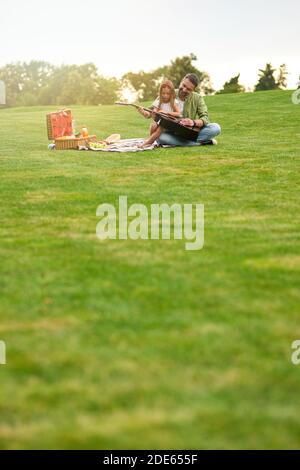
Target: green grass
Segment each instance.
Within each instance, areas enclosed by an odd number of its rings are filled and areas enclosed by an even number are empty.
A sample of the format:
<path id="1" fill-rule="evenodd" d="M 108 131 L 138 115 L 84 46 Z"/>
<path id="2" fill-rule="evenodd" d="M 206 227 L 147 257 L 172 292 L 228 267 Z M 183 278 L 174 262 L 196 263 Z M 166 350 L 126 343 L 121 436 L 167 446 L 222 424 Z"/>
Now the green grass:
<path id="1" fill-rule="evenodd" d="M 163 149 L 137 154 L 110 154 L 72 151 L 52 152 L 47 149 L 45 115 L 49 108 L 21 108 L 0 110 L 1 210 L 1 279 L 1 311 L 0 338 L 7 344 L 7 365 L 0 367 L 0 445 L 1 449 L 22 448 L 223 448 L 297 448 L 300 441 L 300 368 L 291 364 L 291 342 L 300 338 L 299 304 L 300 250 L 299 197 L 300 107 L 291 104 L 291 93 L 278 91 L 252 94 L 207 97 L 211 118 L 222 125 L 223 133 L 216 147 Z M 116 204 L 119 195 L 127 195 L 130 203 L 205 203 L 205 248 L 197 252 L 185 251 L 183 241 L 99 241 L 95 235 L 97 205 L 106 202 Z M 117 131 L 124 137 L 146 136 L 148 123 L 132 110 L 114 107 L 72 107 L 78 125 L 84 124 L 101 139 Z"/>

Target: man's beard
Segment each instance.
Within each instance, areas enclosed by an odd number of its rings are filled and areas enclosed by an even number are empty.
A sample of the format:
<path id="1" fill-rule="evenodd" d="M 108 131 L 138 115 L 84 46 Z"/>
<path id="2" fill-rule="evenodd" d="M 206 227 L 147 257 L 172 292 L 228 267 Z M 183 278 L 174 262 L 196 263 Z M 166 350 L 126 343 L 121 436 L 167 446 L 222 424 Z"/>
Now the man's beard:
<path id="1" fill-rule="evenodd" d="M 188 92 L 184 92 L 183 89 L 184 88 L 179 87 L 179 96 L 184 97 L 182 98 L 186 98 L 189 94 Z"/>

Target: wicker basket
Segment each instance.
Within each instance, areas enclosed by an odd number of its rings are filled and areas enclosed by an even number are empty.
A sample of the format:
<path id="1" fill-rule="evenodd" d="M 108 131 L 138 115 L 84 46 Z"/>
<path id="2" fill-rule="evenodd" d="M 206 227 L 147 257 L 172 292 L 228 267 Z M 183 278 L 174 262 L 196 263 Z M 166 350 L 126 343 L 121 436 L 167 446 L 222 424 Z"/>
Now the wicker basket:
<path id="1" fill-rule="evenodd" d="M 96 136 L 91 136 L 84 138 L 80 137 L 78 138 L 74 137 L 70 138 L 59 138 L 55 139 L 55 146 L 56 150 L 62 150 L 77 149 L 80 147 L 88 147 L 90 141 L 92 141 L 96 140 Z"/>
<path id="2" fill-rule="evenodd" d="M 97 140 L 95 135 L 84 137 L 77 137 L 73 136 L 72 119 L 72 114 L 70 109 L 64 109 L 57 112 L 50 113 L 46 115 L 47 128 L 48 138 L 50 140 L 54 140 L 56 150 L 62 150 L 77 149 L 80 147 L 88 147 L 89 142 Z"/>
<path id="3" fill-rule="evenodd" d="M 79 146 L 86 146 L 86 140 L 82 138 L 67 138 L 69 139 L 63 138 L 59 138 L 55 139 L 55 146 L 56 150 L 78 149 Z"/>

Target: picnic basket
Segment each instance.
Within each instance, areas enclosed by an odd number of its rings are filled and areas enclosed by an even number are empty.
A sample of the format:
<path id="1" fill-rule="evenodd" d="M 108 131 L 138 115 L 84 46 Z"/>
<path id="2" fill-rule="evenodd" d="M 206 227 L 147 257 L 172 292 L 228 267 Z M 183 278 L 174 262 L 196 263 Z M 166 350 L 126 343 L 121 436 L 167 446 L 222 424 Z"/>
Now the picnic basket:
<path id="1" fill-rule="evenodd" d="M 73 135 L 73 126 L 72 122 L 73 120 L 72 113 L 70 109 L 62 109 L 62 110 L 55 112 L 50 113 L 46 115 L 47 128 L 48 140 L 54 140 L 56 150 L 62 150 L 77 149 L 82 146 L 83 147 L 87 147 L 89 142 L 96 140 L 96 136 L 92 135 L 93 136 L 83 137 L 81 136 L 77 137 Z"/>

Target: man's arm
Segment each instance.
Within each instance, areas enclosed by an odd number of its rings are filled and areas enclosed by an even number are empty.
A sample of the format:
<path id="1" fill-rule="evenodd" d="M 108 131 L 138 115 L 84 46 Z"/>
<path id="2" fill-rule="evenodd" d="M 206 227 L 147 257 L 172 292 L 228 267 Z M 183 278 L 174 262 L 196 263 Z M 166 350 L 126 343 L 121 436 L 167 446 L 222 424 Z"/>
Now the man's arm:
<path id="1" fill-rule="evenodd" d="M 193 126 L 196 127 L 200 128 L 204 127 L 205 124 L 203 119 L 196 119 L 198 120 L 193 120 Z"/>
<path id="2" fill-rule="evenodd" d="M 194 127 L 193 126 L 201 128 L 208 124 L 209 123 L 208 110 L 203 98 L 199 95 L 197 98 L 196 114 L 195 119 L 187 118 L 180 120 L 182 124 L 187 126 Z"/>
<path id="3" fill-rule="evenodd" d="M 192 127 L 196 127 L 201 128 L 204 126 L 204 121 L 201 119 L 194 120 L 187 118 L 182 118 L 184 119 L 180 120 L 180 123 L 186 126 Z"/>
<path id="4" fill-rule="evenodd" d="M 201 127 L 201 128 L 209 123 L 208 109 L 203 98 L 199 95 L 198 99 L 197 114 L 197 118 L 195 121 L 197 127 Z"/>

